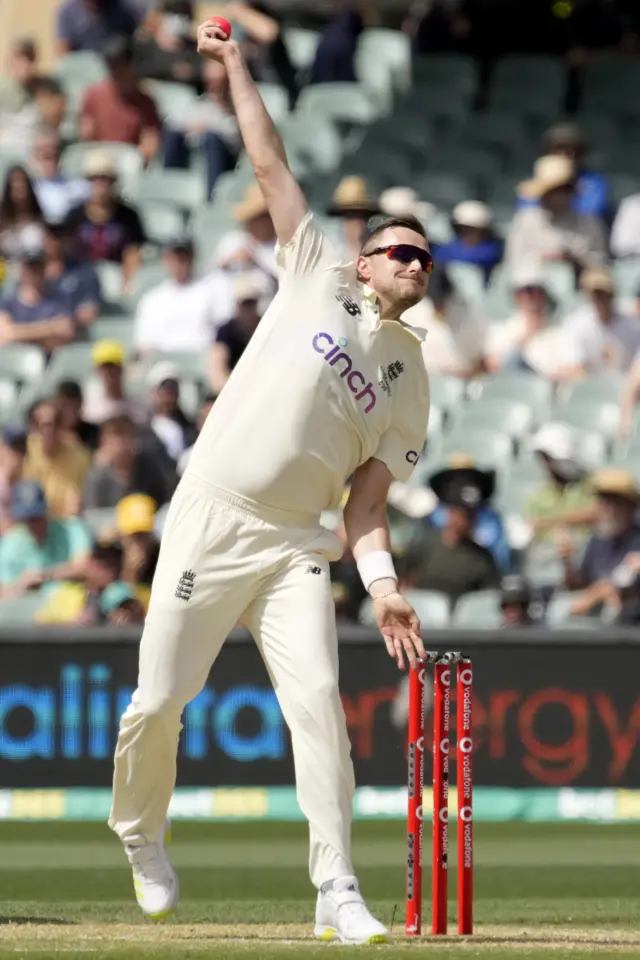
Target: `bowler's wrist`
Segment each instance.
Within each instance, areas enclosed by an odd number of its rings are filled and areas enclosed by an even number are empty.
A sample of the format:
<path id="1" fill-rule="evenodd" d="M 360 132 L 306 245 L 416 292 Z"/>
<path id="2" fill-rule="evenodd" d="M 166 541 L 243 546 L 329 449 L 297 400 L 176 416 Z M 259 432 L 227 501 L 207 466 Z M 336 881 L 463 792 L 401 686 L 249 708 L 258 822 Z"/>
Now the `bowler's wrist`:
<path id="1" fill-rule="evenodd" d="M 391 578 L 382 578 L 371 583 L 369 590 L 369 594 L 373 600 L 379 599 L 399 592 L 397 579 Z"/>

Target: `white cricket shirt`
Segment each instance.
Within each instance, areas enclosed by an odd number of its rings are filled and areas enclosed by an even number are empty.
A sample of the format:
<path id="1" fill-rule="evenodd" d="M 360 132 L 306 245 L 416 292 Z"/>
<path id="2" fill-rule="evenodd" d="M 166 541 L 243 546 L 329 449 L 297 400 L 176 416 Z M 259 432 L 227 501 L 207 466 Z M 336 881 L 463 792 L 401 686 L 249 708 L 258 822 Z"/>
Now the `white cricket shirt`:
<path id="1" fill-rule="evenodd" d="M 278 251 L 281 286 L 210 414 L 195 444 L 186 472 L 269 508 L 313 516 L 338 508 L 346 479 L 371 456 L 384 462 L 396 480 L 407 481 L 424 445 L 429 411 L 428 377 L 420 349 L 424 331 L 400 322 L 380 322 L 375 295 L 356 279 L 355 265 L 344 263 L 308 213 L 290 242 Z"/>

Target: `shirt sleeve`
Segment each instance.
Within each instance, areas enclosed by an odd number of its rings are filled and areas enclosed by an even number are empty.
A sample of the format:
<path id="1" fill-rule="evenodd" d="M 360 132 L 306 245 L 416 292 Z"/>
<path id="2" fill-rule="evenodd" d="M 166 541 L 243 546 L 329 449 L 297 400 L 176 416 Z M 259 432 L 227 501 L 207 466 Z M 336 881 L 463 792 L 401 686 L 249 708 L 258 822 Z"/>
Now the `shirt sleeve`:
<path id="1" fill-rule="evenodd" d="M 406 482 L 411 476 L 425 443 L 429 413 L 428 391 L 425 399 L 403 408 L 403 418 L 401 423 L 395 424 L 384 433 L 373 457 L 385 463 L 395 480 Z"/>
<path id="2" fill-rule="evenodd" d="M 136 312 L 134 323 L 134 343 L 137 349 L 152 349 L 157 346 L 158 337 L 157 313 L 154 309 L 155 296 L 154 295 L 155 291 L 150 291 L 141 297 Z"/>
<path id="3" fill-rule="evenodd" d="M 69 555 L 69 559 L 75 559 L 91 551 L 93 543 L 91 534 L 87 526 L 81 520 L 75 519 L 68 519 L 67 524 Z"/>
<path id="4" fill-rule="evenodd" d="M 318 225 L 310 210 L 300 223 L 290 241 L 284 246 L 276 245 L 276 257 L 279 268 L 283 270 L 285 275 L 296 275 L 308 273 L 317 270 L 324 270 L 340 266 L 341 260 L 335 248 Z"/>
<path id="5" fill-rule="evenodd" d="M 131 207 L 123 206 L 120 212 L 121 219 L 127 230 L 127 243 L 135 245 L 142 245 L 146 242 L 146 238 L 140 217 L 136 211 Z"/>
<path id="6" fill-rule="evenodd" d="M 84 304 L 94 304 L 99 305 L 101 301 L 101 293 L 100 284 L 97 272 L 88 264 L 83 273 L 82 281 L 80 289 L 79 303 Z"/>

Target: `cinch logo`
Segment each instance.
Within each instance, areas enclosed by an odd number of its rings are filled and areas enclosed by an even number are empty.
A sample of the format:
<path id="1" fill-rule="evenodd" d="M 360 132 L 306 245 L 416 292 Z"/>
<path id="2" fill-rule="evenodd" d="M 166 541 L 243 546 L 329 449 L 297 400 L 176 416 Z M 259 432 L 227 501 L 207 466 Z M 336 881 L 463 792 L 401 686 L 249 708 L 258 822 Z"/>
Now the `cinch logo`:
<path id="1" fill-rule="evenodd" d="M 353 362 L 349 355 L 341 349 L 342 343 L 336 344 L 332 336 L 325 332 L 319 332 L 313 338 L 312 343 L 314 350 L 323 356 L 325 361 L 334 368 L 340 361 L 342 369 L 338 369 L 340 377 L 346 380 L 349 390 L 354 394 L 357 401 L 363 401 L 367 403 L 363 412 L 369 413 L 376 404 L 376 395 L 371 382 L 366 383 L 364 375 L 360 371 L 352 369 Z M 326 352 L 327 347 L 332 348 Z"/>

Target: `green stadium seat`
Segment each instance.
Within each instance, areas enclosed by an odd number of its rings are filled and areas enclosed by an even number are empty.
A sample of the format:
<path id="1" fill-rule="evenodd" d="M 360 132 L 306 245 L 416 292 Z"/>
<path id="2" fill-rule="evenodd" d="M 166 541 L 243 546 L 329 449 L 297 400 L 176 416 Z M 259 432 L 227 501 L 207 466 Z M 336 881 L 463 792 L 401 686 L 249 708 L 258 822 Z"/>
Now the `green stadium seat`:
<path id="1" fill-rule="evenodd" d="M 502 153 L 513 153 L 521 149 L 522 144 L 529 148 L 529 136 L 523 120 L 513 113 L 502 113 L 494 111 L 485 111 L 470 116 L 460 132 L 464 142 L 492 149 L 497 149 Z"/>
<path id="2" fill-rule="evenodd" d="M 626 382 L 626 376 L 620 371 L 609 371 L 590 376 L 586 379 L 564 384 L 559 387 L 557 407 L 560 415 L 563 405 L 567 402 L 578 405 L 582 402 L 589 403 L 595 400 L 603 403 L 618 404 Z"/>
<path id="3" fill-rule="evenodd" d="M 374 121 L 381 112 L 379 107 L 360 85 L 352 83 L 327 83 L 305 87 L 302 91 L 296 109 L 302 113 L 323 116 L 336 121 L 347 122 L 355 124 L 368 124 Z"/>
<path id="4" fill-rule="evenodd" d="M 3 423 L 9 421 L 17 403 L 18 395 L 18 385 L 15 379 L 10 377 L 0 379 L 0 419 Z"/>
<path id="5" fill-rule="evenodd" d="M 526 55 L 516 54 L 502 57 L 497 61 L 493 69 L 491 80 L 492 87 L 542 87 L 553 92 L 559 99 L 563 95 L 566 83 L 566 68 L 561 58 L 543 55 Z"/>
<path id="6" fill-rule="evenodd" d="M 84 511 L 83 518 L 95 540 L 99 542 L 116 528 L 116 517 L 114 508 L 109 507 L 107 508 L 89 508 Z"/>
<path id="7" fill-rule="evenodd" d="M 507 477 L 511 467 L 513 456 L 512 441 L 508 434 L 489 427 L 472 427 L 468 428 L 460 426 L 456 428 L 442 440 L 441 456 L 447 457 L 453 454 L 462 453 L 469 455 L 483 468 L 495 468 L 504 472 Z"/>
<path id="8" fill-rule="evenodd" d="M 595 431 L 612 441 L 617 435 L 619 423 L 619 403 L 615 400 L 607 400 L 597 394 L 589 395 L 587 389 L 583 388 L 576 393 L 572 393 L 566 400 L 557 402 L 554 412 L 554 419 L 568 424 L 585 432 Z"/>
<path id="9" fill-rule="evenodd" d="M 134 341 L 135 326 L 133 316 L 116 316 L 96 319 L 89 329 L 89 337 L 92 344 L 103 339 L 113 339 L 119 341 L 129 350 L 133 349 Z"/>
<path id="10" fill-rule="evenodd" d="M 136 196 L 143 169 L 142 157 L 136 147 L 128 144 L 111 142 L 89 143 L 78 142 L 67 146 L 62 153 L 61 164 L 62 171 L 68 178 L 78 178 L 83 176 L 83 168 L 87 155 L 98 152 L 108 153 L 113 159 L 116 165 L 118 173 L 118 187 L 123 196 Z"/>
<path id="11" fill-rule="evenodd" d="M 22 626 L 29 625 L 34 623 L 36 614 L 44 604 L 43 599 L 39 591 L 29 591 L 21 597 L 17 599 L 4 599 L 0 605 L 0 624 L 5 627 L 12 626 Z"/>
<path id="12" fill-rule="evenodd" d="M 470 393 L 473 399 L 479 397 L 483 403 L 488 400 L 498 400 L 504 402 L 522 402 L 532 408 L 536 422 L 542 422 L 547 419 L 551 406 L 553 394 L 553 385 L 549 380 L 532 374 L 528 374 L 521 371 L 504 371 L 475 380 L 470 386 Z"/>
<path id="13" fill-rule="evenodd" d="M 164 244 L 172 238 L 184 231 L 184 215 L 174 207 L 159 203 L 142 204 L 138 211 L 142 220 L 145 233 L 150 240 L 159 244 Z"/>
<path id="14" fill-rule="evenodd" d="M 142 265 L 135 275 L 131 292 L 125 295 L 125 301 L 132 305 L 136 305 L 144 293 L 156 287 L 167 279 L 168 275 L 165 267 L 161 260 L 158 262 L 146 263 Z"/>
<path id="15" fill-rule="evenodd" d="M 274 83 L 261 82 L 257 84 L 259 91 L 267 110 L 275 124 L 279 124 L 289 116 L 289 92 L 283 87 Z"/>
<path id="16" fill-rule="evenodd" d="M 627 258 L 613 262 L 612 267 L 617 296 L 636 297 L 640 290 L 640 258 Z"/>
<path id="17" fill-rule="evenodd" d="M 430 393 L 431 403 L 441 409 L 446 417 L 452 411 L 459 408 L 464 404 L 466 388 L 464 381 L 457 377 L 442 375 L 434 375 L 430 377 Z"/>
<path id="18" fill-rule="evenodd" d="M 173 205 L 190 213 L 205 204 L 207 201 L 205 180 L 194 171 L 165 169 L 156 167 L 146 171 L 145 175 L 141 178 L 136 199 L 138 204 L 142 205 L 146 203 L 163 203 Z"/>
<path id="19" fill-rule="evenodd" d="M 314 61 L 317 48 L 320 37 L 320 33 L 314 30 L 295 27 L 285 27 L 283 31 L 283 37 L 290 59 L 297 69 L 304 71 L 310 69 Z"/>
<path id="20" fill-rule="evenodd" d="M 206 352 L 177 352 L 165 353 L 161 351 L 156 351 L 144 357 L 143 369 L 148 372 L 156 363 L 169 361 L 179 367 L 182 378 L 206 382 L 209 374 L 208 365 L 208 356 Z"/>
<path id="21" fill-rule="evenodd" d="M 637 90 L 640 83 L 640 65 L 635 57 L 598 57 L 586 63 L 582 71 L 582 89 L 581 106 L 584 111 L 612 112 L 613 114 L 638 116 L 640 108 L 635 102 L 637 98 L 630 96 L 621 96 L 621 92 Z"/>
<path id="22" fill-rule="evenodd" d="M 629 196 L 638 194 L 640 191 L 640 178 L 629 173 L 613 173 L 609 175 L 610 194 L 613 206 L 617 208 L 622 201 Z M 640 147 L 637 152 L 634 151 L 631 157 L 625 151 L 625 166 L 628 165 L 630 169 L 636 171 L 639 169 L 640 156 Z M 616 164 L 614 159 L 611 165 L 612 169 L 621 169 Z"/>
<path id="23" fill-rule="evenodd" d="M 397 30 L 378 28 L 369 28 L 360 35 L 356 56 L 356 75 L 365 88 L 369 87 L 376 93 L 383 82 L 391 95 L 394 89 L 402 91 L 409 89 L 411 82 L 411 49 L 408 35 Z"/>
<path id="24" fill-rule="evenodd" d="M 106 78 L 107 72 L 104 60 L 98 53 L 88 51 L 72 51 L 60 57 L 55 64 L 55 74 L 63 85 L 68 81 L 80 80 L 88 85 Z"/>
<path id="25" fill-rule="evenodd" d="M 500 595 L 498 591 L 490 590 L 484 590 L 460 596 L 453 613 L 451 627 L 459 629 L 494 629 L 499 627 L 501 623 Z"/>
<path id="26" fill-rule="evenodd" d="M 574 269 L 567 263 L 558 262 L 556 263 L 551 262 L 543 265 L 542 270 L 545 282 L 553 299 L 560 305 L 572 303 L 575 299 L 576 295 L 576 281 Z"/>
<path id="27" fill-rule="evenodd" d="M 450 622 L 450 605 L 448 597 L 436 591 L 430 591 L 410 589 L 404 591 L 404 596 L 413 607 L 420 620 L 422 630 L 426 631 L 447 627 Z M 366 626 L 375 626 L 376 622 L 373 607 L 373 601 L 369 599 L 364 601 L 359 613 L 359 621 Z"/>
<path id="28" fill-rule="evenodd" d="M 93 367 L 91 359 L 92 343 L 72 343 L 57 349 L 53 356 L 46 374 L 47 383 L 53 384 L 65 379 L 81 380 L 92 371 Z"/>
<path id="29" fill-rule="evenodd" d="M 534 421 L 534 410 L 525 403 L 514 400 L 508 403 L 499 398 L 486 398 L 482 396 L 467 407 L 458 421 L 457 430 L 469 431 L 473 429 L 497 431 L 502 434 L 506 434 L 514 440 L 520 440 L 531 431 Z"/>
<path id="30" fill-rule="evenodd" d="M 447 265 L 447 273 L 458 293 L 462 299 L 471 304 L 476 304 L 482 299 L 484 291 L 484 274 L 481 268 L 473 264 L 469 264 L 460 262 L 452 262 Z"/>
<path id="31" fill-rule="evenodd" d="M 95 267 L 98 274 L 103 302 L 105 309 L 110 311 L 117 308 L 120 308 L 124 294 L 123 291 L 123 285 L 122 268 L 119 264 L 106 261 L 102 261 L 95 264 Z"/>
<path id="32" fill-rule="evenodd" d="M 454 172 L 449 173 L 433 170 L 435 171 L 425 173 L 415 181 L 414 187 L 422 199 L 430 202 L 441 208 L 450 210 L 461 201 L 473 198 L 476 193 L 476 186 L 474 181 L 465 175 Z"/>
<path id="33" fill-rule="evenodd" d="M 149 94 L 155 102 L 161 119 L 169 125 L 184 116 L 197 100 L 197 96 L 194 90 L 190 85 L 177 82 L 154 80 L 146 80 L 145 85 Z"/>
<path id="34" fill-rule="evenodd" d="M 327 116 L 322 118 L 297 112 L 288 117 L 279 127 L 289 156 L 292 151 L 297 155 L 302 155 L 308 166 L 323 173 L 328 173 L 338 168 L 343 154 L 342 141 L 335 126 Z"/>
<path id="35" fill-rule="evenodd" d="M 412 63 L 412 72 L 414 87 L 426 87 L 430 89 L 432 96 L 438 95 L 442 88 L 447 89 L 456 88 L 467 93 L 469 97 L 474 96 L 478 83 L 478 75 L 476 63 L 473 58 L 460 55 L 435 55 L 415 56 Z"/>
<path id="36" fill-rule="evenodd" d="M 435 145 L 432 151 L 427 151 L 424 161 L 424 166 L 428 170 L 436 170 L 449 173 L 455 173 L 466 177 L 472 182 L 484 188 L 491 184 L 500 175 L 501 169 L 500 162 L 495 153 L 479 147 L 467 146 L 462 146 L 454 142 L 441 145 Z M 476 198 L 476 194 L 471 194 L 467 199 Z M 488 192 L 483 188 L 483 196 Z"/>
<path id="37" fill-rule="evenodd" d="M 39 381 L 43 378 L 45 367 L 45 357 L 43 352 L 39 347 L 21 344 L 10 344 L 0 348 L 0 376 L 15 380 L 23 387 Z"/>

